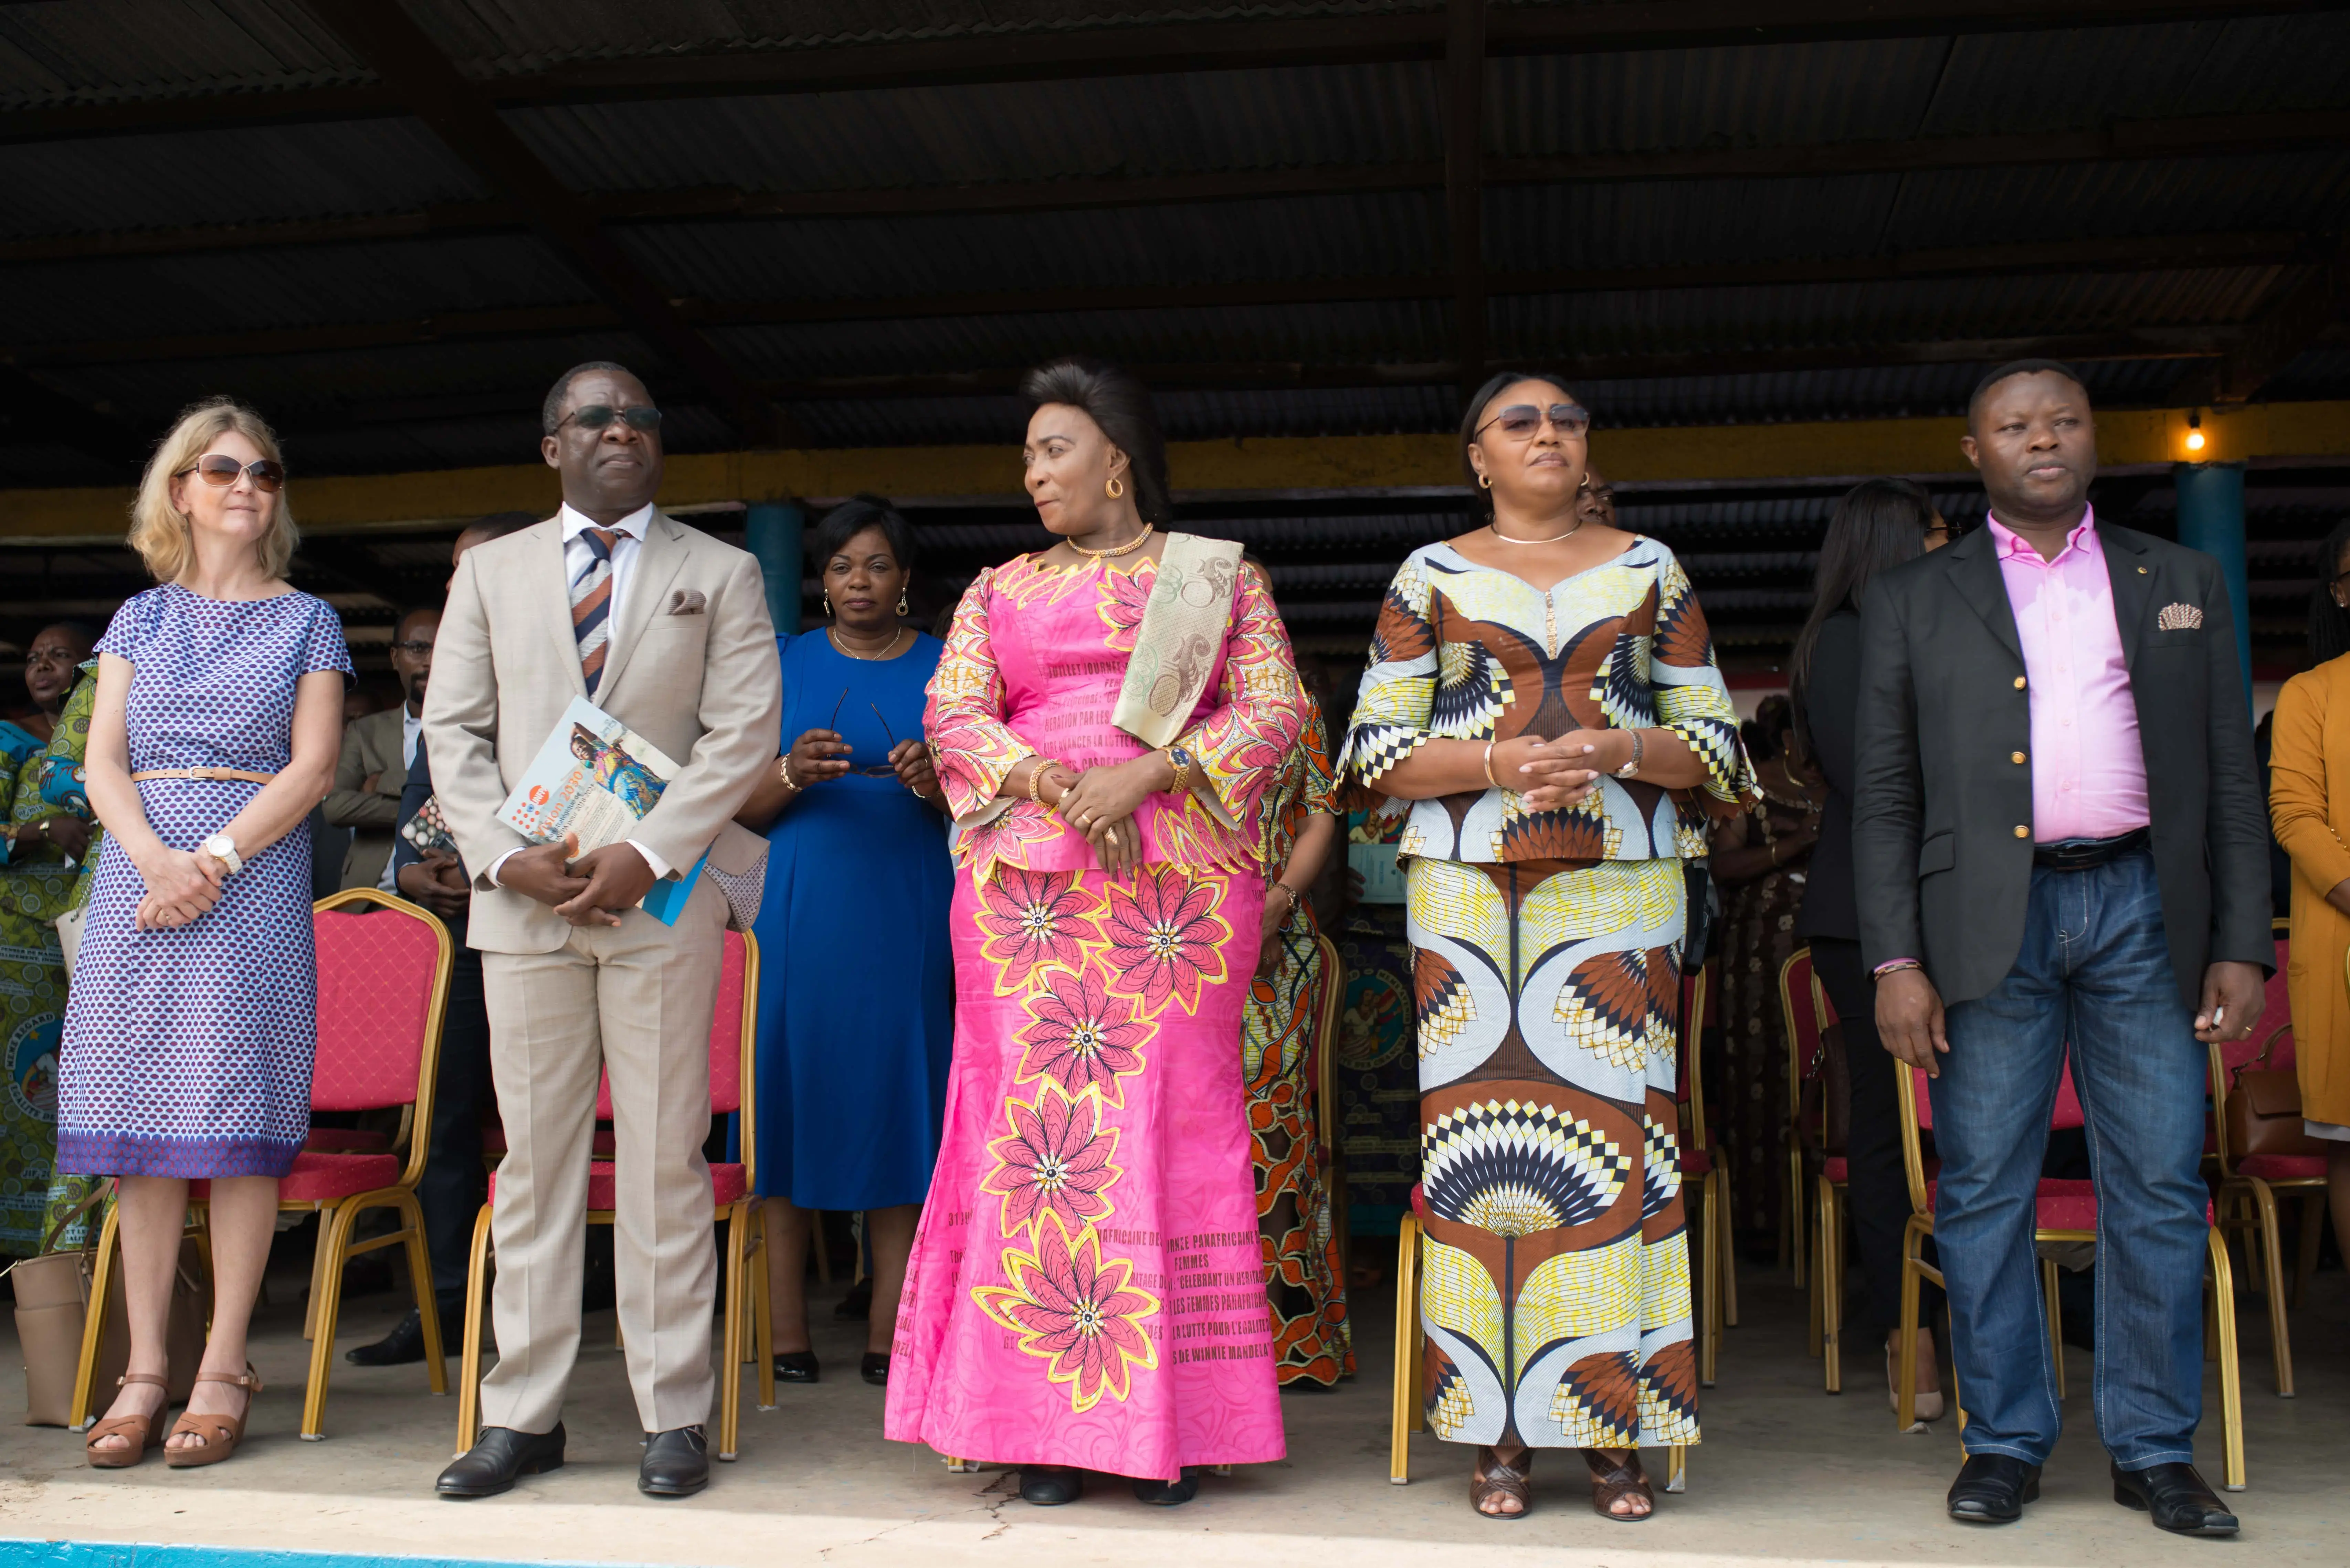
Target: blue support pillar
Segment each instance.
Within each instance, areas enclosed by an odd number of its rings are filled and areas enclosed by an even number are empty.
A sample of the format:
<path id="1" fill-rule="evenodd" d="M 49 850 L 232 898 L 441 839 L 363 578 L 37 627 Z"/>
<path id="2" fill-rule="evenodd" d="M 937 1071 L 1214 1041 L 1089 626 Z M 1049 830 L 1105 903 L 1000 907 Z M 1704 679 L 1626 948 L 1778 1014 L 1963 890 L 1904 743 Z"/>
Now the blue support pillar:
<path id="1" fill-rule="evenodd" d="M 2249 711 L 2251 700 L 2251 675 L 2244 497 L 2244 469 L 2241 463 L 2215 462 L 2174 464 L 2179 543 L 2214 556 L 2221 566 L 2230 600 Z"/>
<path id="2" fill-rule="evenodd" d="M 761 564 L 770 617 L 778 634 L 796 634 L 801 628 L 805 514 L 795 502 L 755 502 L 746 508 L 745 546 Z"/>

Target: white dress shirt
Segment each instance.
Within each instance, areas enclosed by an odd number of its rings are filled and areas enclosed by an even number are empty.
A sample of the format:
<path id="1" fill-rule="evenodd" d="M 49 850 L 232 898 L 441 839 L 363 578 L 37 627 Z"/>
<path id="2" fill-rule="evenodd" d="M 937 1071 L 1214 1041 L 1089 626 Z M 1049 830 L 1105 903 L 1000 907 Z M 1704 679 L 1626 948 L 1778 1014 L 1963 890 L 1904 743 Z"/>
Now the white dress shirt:
<path id="1" fill-rule="evenodd" d="M 622 618 L 629 580 L 656 509 L 650 503 L 609 526 L 617 533 L 610 553 L 611 585 L 606 623 L 616 633 Z M 557 514 L 563 529 L 565 577 L 561 586 L 567 607 L 571 603 L 571 587 L 591 566 L 596 553 L 582 536 L 588 528 L 605 527 L 566 504 Z M 670 863 L 638 840 L 629 839 L 658 879 L 671 875 Z M 521 850 L 509 850 L 492 864 L 488 877 L 494 885 L 502 885 L 502 870 L 507 859 Z"/>

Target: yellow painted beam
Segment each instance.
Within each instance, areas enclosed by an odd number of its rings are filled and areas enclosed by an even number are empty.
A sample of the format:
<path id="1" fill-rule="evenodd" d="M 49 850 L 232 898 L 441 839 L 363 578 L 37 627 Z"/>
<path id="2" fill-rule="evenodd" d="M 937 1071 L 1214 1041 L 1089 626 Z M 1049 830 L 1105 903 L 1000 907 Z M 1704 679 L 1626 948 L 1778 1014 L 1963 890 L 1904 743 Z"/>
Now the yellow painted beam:
<path id="1" fill-rule="evenodd" d="M 1778 480 L 1965 471 L 1957 443 L 1965 421 L 1954 417 L 1754 425 L 1602 430 L 1593 437 L 1593 462 L 1611 480 L 1624 482 Z M 996 499 L 1017 495 L 1021 483 L 1016 449 L 1006 445 L 769 451 L 672 455 L 661 500 L 671 507 L 785 496 L 839 496 L 867 490 L 901 497 Z M 1461 484 L 1456 439 L 1441 434 L 1243 439 L 1170 443 L 1170 474 L 1178 492 L 1346 491 Z M 317 535 L 429 529 L 504 509 L 552 513 L 559 498 L 555 472 L 541 463 L 380 475 L 296 478 L 289 492 L 304 528 Z M 2350 456 L 2350 400 L 2253 405 L 2232 410 L 2111 410 L 2099 417 L 2101 458 L 2108 465 L 2278 457 L 2315 459 Z M 120 540 L 132 493 L 127 488 L 0 491 L 0 541 L 78 543 Z M 2207 444 L 2199 452 L 2188 449 L 2189 414 L 2199 416 Z"/>

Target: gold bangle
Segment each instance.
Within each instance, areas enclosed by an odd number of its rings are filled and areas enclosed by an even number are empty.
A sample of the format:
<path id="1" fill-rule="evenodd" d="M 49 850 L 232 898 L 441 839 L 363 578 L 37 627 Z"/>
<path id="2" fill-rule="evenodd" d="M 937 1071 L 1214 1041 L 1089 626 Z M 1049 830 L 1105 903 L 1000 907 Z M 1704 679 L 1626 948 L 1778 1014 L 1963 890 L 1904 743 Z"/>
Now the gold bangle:
<path id="1" fill-rule="evenodd" d="M 1277 880 L 1272 886 L 1287 896 L 1289 903 L 1288 914 L 1284 920 L 1284 925 L 1295 918 L 1301 904 L 1301 896 L 1296 889 L 1284 882 Z"/>
<path id="2" fill-rule="evenodd" d="M 1046 769 L 1055 764 L 1039 756 L 1032 769 L 1031 781 L 1028 791 L 1029 800 L 1042 809 L 1048 811 L 1054 809 L 1044 801 L 1041 793 Z"/>
<path id="3" fill-rule="evenodd" d="M 804 787 L 794 779 L 790 772 L 790 756 L 786 753 L 779 757 L 777 771 L 779 779 L 787 791 L 787 798 L 801 792 Z"/>
<path id="4" fill-rule="evenodd" d="M 1496 742 L 1489 742 L 1484 750 L 1482 761 L 1484 774 L 1492 788 L 1499 790 L 1503 788 L 1492 772 L 1492 754 Z"/>

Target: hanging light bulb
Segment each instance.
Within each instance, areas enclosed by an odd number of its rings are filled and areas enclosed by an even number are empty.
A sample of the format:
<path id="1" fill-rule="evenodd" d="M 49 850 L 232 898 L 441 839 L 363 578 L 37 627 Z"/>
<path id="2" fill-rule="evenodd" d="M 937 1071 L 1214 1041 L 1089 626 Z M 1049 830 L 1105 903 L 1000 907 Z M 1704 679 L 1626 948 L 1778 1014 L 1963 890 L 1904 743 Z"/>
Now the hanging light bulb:
<path id="1" fill-rule="evenodd" d="M 2206 438 L 2200 427 L 2199 411 L 2189 413 L 2188 421 L 2189 429 L 2185 440 L 2186 449 L 2191 452 L 2200 452 L 2206 445 Z"/>

